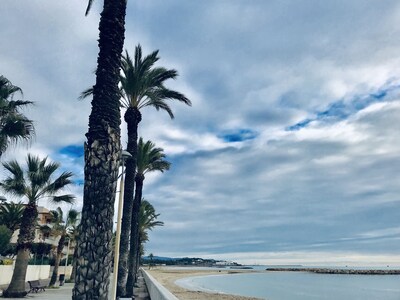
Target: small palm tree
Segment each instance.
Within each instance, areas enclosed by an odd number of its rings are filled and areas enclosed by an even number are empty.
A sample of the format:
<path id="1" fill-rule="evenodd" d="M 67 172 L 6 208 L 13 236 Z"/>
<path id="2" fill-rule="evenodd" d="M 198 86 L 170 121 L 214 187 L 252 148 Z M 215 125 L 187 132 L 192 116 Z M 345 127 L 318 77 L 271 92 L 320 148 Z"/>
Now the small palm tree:
<path id="1" fill-rule="evenodd" d="M 23 297 L 26 295 L 25 286 L 25 279 L 31 246 L 35 236 L 35 227 L 38 214 L 37 207 L 39 199 L 48 197 L 53 203 L 72 203 L 76 197 L 66 194 L 60 195 L 60 192 L 71 183 L 72 172 L 64 172 L 54 179 L 55 173 L 60 167 L 59 163 L 52 162 L 48 162 L 47 158 L 41 159 L 38 157 L 28 154 L 26 162 L 28 167 L 24 170 L 16 160 L 3 163 L 3 166 L 9 174 L 0 184 L 0 187 L 7 193 L 20 197 L 25 197 L 28 202 L 24 209 L 22 222 L 20 226 L 20 231 L 17 242 L 17 257 L 11 282 L 8 288 L 2 293 L 7 297 Z"/>
<path id="2" fill-rule="evenodd" d="M 10 203 L 5 203 L 1 204 L 0 209 L 0 225 L 4 225 L 13 232 L 19 228 L 22 221 L 23 214 L 24 210 L 24 206 L 21 202 L 17 203 L 9 202 Z"/>
<path id="3" fill-rule="evenodd" d="M 68 211 L 66 220 L 64 223 L 63 212 L 59 206 L 56 210 L 51 211 L 51 219 L 53 224 L 52 231 L 53 236 L 58 236 L 60 237 L 57 248 L 56 255 L 55 263 L 49 286 L 54 286 L 57 280 L 57 276 L 60 262 L 63 249 L 67 238 L 69 238 L 70 231 L 71 231 L 74 225 L 76 225 L 78 217 L 79 212 L 73 209 Z"/>
<path id="4" fill-rule="evenodd" d="M 165 170 L 169 170 L 170 166 L 169 162 L 165 160 L 165 155 L 162 148 L 157 148 L 153 142 L 151 141 L 144 142 L 141 137 L 138 144 L 137 161 L 137 171 L 135 179 L 136 186 L 132 217 L 130 242 L 129 263 L 128 283 L 127 288 L 128 291 L 133 290 L 133 286 L 135 281 L 138 267 L 140 247 L 139 238 L 139 216 L 142 196 L 143 184 L 145 177 L 145 173 L 157 171 L 164 172 Z"/>
<path id="5" fill-rule="evenodd" d="M 158 50 L 144 57 L 142 55 L 142 49 L 139 44 L 135 49 L 135 55 L 133 60 L 129 55 L 127 51 L 122 57 L 121 66 L 122 74 L 120 77 L 120 86 L 121 104 L 126 110 L 124 117 L 127 124 L 128 134 L 128 138 L 127 151 L 133 156 L 126 163 L 126 175 L 124 193 L 124 207 L 122 219 L 122 227 L 120 243 L 120 253 L 119 260 L 117 296 L 132 296 L 133 290 L 127 292 L 127 279 L 129 243 L 129 239 L 131 228 L 131 220 L 133 205 L 136 163 L 138 132 L 138 126 L 142 119 L 141 109 L 145 107 L 153 107 L 158 110 L 163 110 L 167 112 L 172 119 L 174 115 L 167 101 L 171 100 L 175 100 L 191 106 L 190 100 L 184 95 L 174 90 L 169 89 L 165 86 L 165 82 L 170 79 L 176 79 L 178 75 L 177 71 L 173 69 L 168 69 L 161 67 L 155 67 L 155 63 L 159 60 Z M 89 89 L 82 94 L 83 97 L 91 94 L 93 90 Z M 128 282 L 128 286 L 133 288 L 133 282 Z"/>
<path id="6" fill-rule="evenodd" d="M 32 138 L 34 134 L 34 129 L 33 122 L 20 112 L 20 109 L 32 104 L 32 101 L 12 100 L 17 93 L 23 94 L 21 88 L 12 84 L 8 79 L 3 76 L 0 76 L 0 157 L 10 144 L 14 143 L 20 140 L 28 140 Z"/>
<path id="7" fill-rule="evenodd" d="M 153 267 L 153 260 L 154 256 L 153 253 L 150 253 L 149 256 L 150 261 L 149 266 L 149 270 L 151 267 L 152 265 Z"/>
<path id="8" fill-rule="evenodd" d="M 168 69 L 161 67 L 154 67 L 155 63 L 160 59 L 157 50 L 148 55 L 143 58 L 141 45 L 138 45 L 135 49 L 135 56 L 133 60 L 127 51 L 122 57 L 121 66 L 120 87 L 121 107 L 127 108 L 124 117 L 127 124 L 128 136 L 127 151 L 133 156 L 126 163 L 126 175 L 124 193 L 124 199 L 120 243 L 120 254 L 119 258 L 117 296 L 132 296 L 134 282 L 127 280 L 128 261 L 130 232 L 132 227 L 131 222 L 133 205 L 136 163 L 137 155 L 138 126 L 142 119 L 142 115 L 140 110 L 146 107 L 153 107 L 157 110 L 163 110 L 167 112 L 171 118 L 175 117 L 167 101 L 175 100 L 191 106 L 191 101 L 184 95 L 165 86 L 165 82 L 170 79 L 176 79 L 179 73 L 173 69 Z M 90 88 L 81 93 L 81 98 L 85 98 L 95 93 L 95 88 Z M 126 290 L 132 286 L 131 292 Z M 140 208 L 137 208 L 137 215 Z"/>
<path id="9" fill-rule="evenodd" d="M 149 240 L 148 233 L 149 230 L 153 230 L 154 227 L 159 226 L 164 226 L 164 222 L 156 220 L 161 215 L 156 213 L 155 209 L 151 203 L 144 199 L 142 199 L 139 216 L 139 259 L 144 255 L 144 244 Z M 152 257 L 150 254 L 149 256 L 152 262 Z"/>
<path id="10" fill-rule="evenodd" d="M 74 245 L 74 250 L 72 262 L 72 269 L 70 279 L 71 281 L 75 279 L 76 273 L 77 262 L 78 256 L 77 252 L 78 248 L 77 246 L 78 232 L 78 224 L 76 224 L 72 226 L 72 227 L 69 234 L 69 238 Z"/>

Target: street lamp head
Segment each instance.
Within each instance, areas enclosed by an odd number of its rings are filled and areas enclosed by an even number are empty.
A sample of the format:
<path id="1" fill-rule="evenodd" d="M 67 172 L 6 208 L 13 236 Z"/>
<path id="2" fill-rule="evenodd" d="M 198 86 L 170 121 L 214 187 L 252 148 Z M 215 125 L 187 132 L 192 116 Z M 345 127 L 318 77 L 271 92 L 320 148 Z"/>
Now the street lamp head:
<path id="1" fill-rule="evenodd" d="M 124 160 L 128 159 L 129 158 L 133 156 L 127 151 L 125 150 L 122 150 L 121 153 L 121 159 Z"/>

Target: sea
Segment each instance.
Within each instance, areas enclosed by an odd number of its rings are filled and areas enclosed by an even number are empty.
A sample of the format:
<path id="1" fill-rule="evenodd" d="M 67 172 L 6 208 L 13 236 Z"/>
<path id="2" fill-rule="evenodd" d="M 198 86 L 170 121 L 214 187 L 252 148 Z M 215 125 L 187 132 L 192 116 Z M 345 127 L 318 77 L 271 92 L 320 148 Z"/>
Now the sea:
<path id="1" fill-rule="evenodd" d="M 200 276 L 181 279 L 176 281 L 177 284 L 187 289 L 256 297 L 271 300 L 344 300 L 400 300 L 400 275 L 350 275 L 320 274 L 304 272 L 267 272 L 263 271 L 269 266 L 257 266 L 253 268 L 259 272 L 237 274 L 217 275 Z M 387 269 L 383 267 L 373 269 Z"/>

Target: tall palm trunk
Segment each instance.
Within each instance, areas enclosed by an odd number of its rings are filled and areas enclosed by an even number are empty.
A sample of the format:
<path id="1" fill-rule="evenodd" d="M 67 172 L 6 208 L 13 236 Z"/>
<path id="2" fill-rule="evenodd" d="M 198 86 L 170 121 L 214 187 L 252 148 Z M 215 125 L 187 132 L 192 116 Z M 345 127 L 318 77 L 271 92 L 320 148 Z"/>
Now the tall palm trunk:
<path id="1" fill-rule="evenodd" d="M 136 108 L 129 107 L 126 112 L 124 118 L 127 124 L 128 130 L 128 139 L 127 150 L 132 156 L 126 163 L 126 175 L 125 180 L 123 212 L 121 228 L 120 245 L 120 252 L 118 268 L 117 296 L 121 297 L 126 296 L 126 291 L 128 271 L 129 240 L 130 238 L 132 213 L 133 205 L 135 176 L 136 172 L 137 152 L 138 146 L 137 142 L 138 138 L 138 125 L 141 120 L 141 112 Z"/>
<path id="2" fill-rule="evenodd" d="M 4 292 L 2 296 L 12 298 L 24 297 L 27 293 L 25 290 L 25 281 L 29 258 L 30 258 L 30 251 L 35 235 L 35 225 L 38 214 L 37 209 L 36 203 L 33 201 L 27 204 L 24 210 L 23 216 L 20 228 L 20 232 L 18 237 L 17 246 L 18 251 L 13 274 L 9 287 Z"/>
<path id="3" fill-rule="evenodd" d="M 56 256 L 55 263 L 49 286 L 54 286 L 57 280 L 58 271 L 61 258 L 62 251 L 64 247 L 65 239 L 65 234 L 61 235 L 57 248 L 57 252 Z"/>
<path id="4" fill-rule="evenodd" d="M 98 63 L 96 74 L 96 83 L 93 89 L 92 111 L 89 120 L 89 128 L 85 145 L 85 170 L 84 201 L 82 211 L 82 217 L 79 231 L 77 256 L 78 256 L 75 282 L 72 299 L 76 300 L 91 299 L 103 300 L 108 299 L 108 294 L 112 262 L 112 252 L 111 248 L 114 211 L 114 204 L 120 154 L 120 113 L 119 100 L 120 96 L 118 87 L 121 55 L 123 47 L 125 28 L 126 0 L 104 0 L 104 5 L 100 20 L 99 29 L 100 33 Z"/>
<path id="5" fill-rule="evenodd" d="M 129 253 L 129 270 L 127 282 L 127 288 L 128 296 L 132 296 L 133 292 L 134 284 L 136 280 L 138 266 L 137 261 L 137 257 L 139 250 L 138 244 L 139 242 L 139 214 L 142 196 L 142 192 L 144 177 L 145 175 L 138 173 L 135 178 L 136 186 L 134 202 L 133 207 L 131 228 L 130 247 L 131 251 Z"/>
<path id="6" fill-rule="evenodd" d="M 135 254 L 135 266 L 134 264 L 135 270 L 135 274 L 137 278 L 138 271 L 138 267 L 139 269 L 142 254 L 141 250 L 142 244 L 141 246 L 140 232 L 138 235 L 137 248 Z"/>

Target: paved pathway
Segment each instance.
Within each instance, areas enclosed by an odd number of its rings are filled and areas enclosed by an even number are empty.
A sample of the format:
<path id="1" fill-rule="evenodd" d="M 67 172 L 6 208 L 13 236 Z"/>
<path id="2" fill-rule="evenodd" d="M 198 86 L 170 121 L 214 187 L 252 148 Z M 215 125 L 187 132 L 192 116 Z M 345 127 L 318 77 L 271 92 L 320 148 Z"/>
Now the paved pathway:
<path id="1" fill-rule="evenodd" d="M 56 288 L 51 289 L 47 288 L 45 292 L 31 293 L 29 293 L 25 298 L 21 298 L 21 299 L 25 299 L 46 300 L 67 300 L 65 299 L 71 300 L 72 298 L 72 291 L 73 285 L 72 283 L 68 283 L 63 286 Z M 1 298 L 4 299 L 12 299 L 10 298 Z"/>
<path id="2" fill-rule="evenodd" d="M 18 298 L 17 299 L 22 299 L 43 300 L 72 300 L 72 293 L 73 283 L 67 283 L 62 286 L 50 289 L 51 288 L 46 288 L 46 292 L 30 293 L 24 298 Z M 140 300 L 144 299 L 148 299 L 147 289 L 144 286 L 144 291 L 142 288 L 138 291 L 140 293 L 136 299 Z M 111 299 L 111 290 L 112 284 L 110 284 L 109 299 Z M 145 286 L 143 279 L 140 284 Z M 10 299 L 12 298 L 1 298 L 2 299 Z M 43 282 L 47 282 L 44 279 Z"/>

